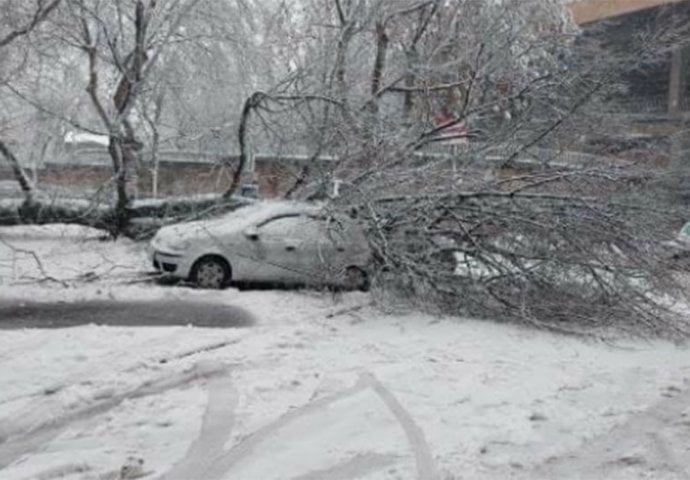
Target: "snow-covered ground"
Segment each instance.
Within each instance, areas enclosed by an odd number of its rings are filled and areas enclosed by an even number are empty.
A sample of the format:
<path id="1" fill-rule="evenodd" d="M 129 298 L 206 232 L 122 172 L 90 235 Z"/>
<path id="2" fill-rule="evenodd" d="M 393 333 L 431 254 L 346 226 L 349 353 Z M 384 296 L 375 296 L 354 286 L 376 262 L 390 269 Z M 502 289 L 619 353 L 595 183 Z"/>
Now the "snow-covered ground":
<path id="1" fill-rule="evenodd" d="M 373 307 L 369 296 L 359 293 L 337 295 L 310 291 L 205 292 L 182 287 L 158 286 L 142 280 L 148 266 L 142 245 L 127 241 L 103 242 L 93 230 L 62 226 L 0 228 L 0 301 L 76 301 L 94 299 L 213 302 L 245 308 L 258 319 L 256 326 L 236 330 L 187 327 L 111 327 L 91 325 L 52 330 L 0 330 L 0 478 L 10 480 L 157 478 L 188 480 L 354 479 L 655 478 L 687 478 L 690 467 L 690 350 L 666 343 L 629 341 L 588 342 L 510 326 L 459 318 L 439 318 L 407 311 L 383 312 Z"/>

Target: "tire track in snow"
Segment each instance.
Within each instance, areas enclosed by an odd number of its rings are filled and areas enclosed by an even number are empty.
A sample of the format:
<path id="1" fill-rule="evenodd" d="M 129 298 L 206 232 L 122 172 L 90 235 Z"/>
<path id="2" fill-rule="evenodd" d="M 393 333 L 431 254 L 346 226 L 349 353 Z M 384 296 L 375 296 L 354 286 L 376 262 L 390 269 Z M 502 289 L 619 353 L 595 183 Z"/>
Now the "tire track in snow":
<path id="1" fill-rule="evenodd" d="M 196 380 L 210 378 L 227 373 L 231 365 L 222 365 L 211 368 L 203 368 L 196 364 L 193 368 L 172 376 L 167 375 L 155 381 L 147 381 L 137 387 L 122 393 L 97 401 L 82 408 L 28 429 L 23 428 L 20 421 L 5 429 L 5 437 L 0 436 L 0 470 L 4 469 L 22 456 L 32 452 L 58 435 L 69 426 L 96 416 L 116 407 L 124 401 L 160 394 L 169 390 L 186 387 Z"/>
<path id="2" fill-rule="evenodd" d="M 206 455 L 197 455 L 186 460 L 195 465 L 206 463 L 206 469 L 195 471 L 196 477 L 208 480 L 223 480 L 239 462 L 256 453 L 260 444 L 295 420 L 316 413 L 341 400 L 353 396 L 369 389 L 373 390 L 391 412 L 405 433 L 415 458 L 419 480 L 436 480 L 438 476 L 437 470 L 423 432 L 409 413 L 389 390 L 368 371 L 360 372 L 358 381 L 350 388 L 308 403 L 284 414 L 273 422 L 261 428 L 227 451 L 220 454 L 210 462 L 205 461 Z M 359 476 L 382 468 L 394 461 L 394 457 L 368 453 L 345 461 L 326 470 L 310 472 L 296 479 L 338 480 L 351 477 L 350 472 Z M 216 422 L 215 418 L 207 421 Z M 220 417 L 216 421 L 223 421 Z"/>
<path id="3" fill-rule="evenodd" d="M 284 414 L 272 423 L 266 425 L 253 433 L 229 450 L 218 455 L 198 477 L 206 480 L 223 480 L 228 472 L 240 461 L 254 453 L 258 446 L 269 437 L 296 419 L 309 415 L 323 409 L 336 402 L 354 395 L 365 390 L 368 386 L 360 379 L 353 387 L 326 397 L 310 402 L 303 406 L 290 411 Z"/>
<path id="4" fill-rule="evenodd" d="M 82 368 L 72 367 L 70 374 L 49 385 L 40 388 L 10 399 L 0 399 L 0 403 L 23 397 L 30 397 L 44 394 L 47 387 L 53 394 L 71 385 L 78 384 L 90 380 L 93 376 L 94 372 L 127 371 L 146 363 L 150 363 L 156 360 L 150 353 L 160 348 L 168 348 L 176 337 L 182 338 L 189 334 L 185 331 L 176 331 L 138 342 L 133 342 L 128 346 L 126 355 L 122 354 L 123 347 L 119 345 L 111 348 L 85 364 Z M 26 408 L 27 412 L 20 413 L 19 416 L 24 416 L 23 414 L 47 409 L 49 401 L 45 398 L 42 403 L 33 404 Z M 56 343 L 60 344 L 61 336 L 54 340 L 45 340 L 44 344 Z M 140 353 L 148 354 L 146 358 L 139 358 Z"/>
<path id="5" fill-rule="evenodd" d="M 208 385 L 208 402 L 203 418 L 200 433 L 197 439 L 193 442 L 184 458 L 169 471 L 160 477 L 159 480 L 187 480 L 195 478 L 200 478 L 199 474 L 210 464 L 212 460 L 220 454 L 231 433 L 235 418 L 234 413 L 238 403 L 238 395 L 232 383 L 231 374 L 219 376 L 211 380 Z"/>
<path id="6" fill-rule="evenodd" d="M 387 388 L 369 372 L 363 372 L 361 376 L 373 389 L 394 415 L 405 432 L 409 443 L 414 453 L 417 466 L 418 479 L 423 480 L 432 480 L 438 477 L 431 452 L 423 431 L 416 423 L 411 415 L 396 398 L 391 391 Z"/>
<path id="7" fill-rule="evenodd" d="M 238 343 L 244 338 L 245 334 L 235 338 L 231 338 L 218 342 L 210 343 L 203 341 L 197 345 L 177 353 L 167 351 L 177 338 L 183 338 L 189 334 L 185 331 L 177 331 L 135 343 L 124 356 L 120 345 L 98 356 L 94 362 L 87 362 L 85 367 L 74 370 L 67 376 L 53 383 L 31 391 L 10 397 L 0 398 L 0 404 L 18 400 L 36 398 L 30 403 L 11 416 L 15 418 L 21 418 L 24 426 L 30 428 L 31 420 L 36 424 L 47 422 L 55 410 L 61 406 L 53 395 L 72 386 L 91 382 L 93 378 L 93 372 L 101 372 L 99 376 L 111 372 L 116 375 L 124 375 L 140 369 L 148 368 L 152 365 L 159 366 L 175 360 L 181 360 L 191 356 L 223 348 Z M 7 433 L 7 422 L 12 425 L 13 419 L 0 418 L 0 444 Z M 143 359 L 138 356 L 143 353 L 147 355 Z M 163 350 L 159 353 L 151 353 L 159 349 Z"/>
<path id="8" fill-rule="evenodd" d="M 370 452 L 362 454 L 359 454 L 334 466 L 327 469 L 315 471 L 294 478 L 291 480 L 349 480 L 361 477 L 373 471 L 380 470 L 394 463 L 401 458 L 396 455 L 387 455 Z"/>

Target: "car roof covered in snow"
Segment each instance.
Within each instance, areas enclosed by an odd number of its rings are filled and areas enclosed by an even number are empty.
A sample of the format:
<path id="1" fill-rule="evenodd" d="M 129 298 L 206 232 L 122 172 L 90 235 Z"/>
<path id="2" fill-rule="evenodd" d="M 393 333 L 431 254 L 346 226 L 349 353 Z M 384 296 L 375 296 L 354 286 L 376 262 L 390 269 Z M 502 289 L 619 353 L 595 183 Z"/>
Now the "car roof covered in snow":
<path id="1" fill-rule="evenodd" d="M 294 214 L 315 214 L 322 210 L 322 206 L 311 203 L 292 201 L 261 201 L 236 209 L 221 216 L 221 218 L 228 219 L 233 219 L 240 218 L 259 222 L 273 217 Z"/>

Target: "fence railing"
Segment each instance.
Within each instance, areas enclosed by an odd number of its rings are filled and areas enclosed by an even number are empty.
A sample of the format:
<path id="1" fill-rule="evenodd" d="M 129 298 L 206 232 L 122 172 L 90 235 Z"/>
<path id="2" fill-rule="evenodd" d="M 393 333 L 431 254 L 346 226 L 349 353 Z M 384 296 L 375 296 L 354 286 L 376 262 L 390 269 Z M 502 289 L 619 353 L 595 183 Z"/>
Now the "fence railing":
<path id="1" fill-rule="evenodd" d="M 435 142 L 414 153 L 417 158 L 444 159 L 480 166 L 484 165 L 494 167 L 509 164 L 513 166 L 541 166 L 558 167 L 620 165 L 628 163 L 619 158 L 563 149 L 553 148 L 532 147 L 528 149 L 517 143 L 492 144 L 487 142 L 473 142 L 463 145 Z M 219 165 L 236 163 L 240 153 L 225 153 L 191 150 L 161 150 L 156 154 L 161 165 L 182 164 Z M 88 147 L 74 150 L 61 156 L 47 160 L 46 164 L 52 167 L 109 167 L 112 163 L 106 147 Z M 264 163 L 302 164 L 310 160 L 310 154 L 293 154 L 286 152 L 260 152 L 254 155 L 254 161 Z M 153 167 L 150 162 L 151 152 L 143 151 L 142 156 L 143 160 L 141 165 L 147 168 Z M 319 156 L 319 162 L 333 162 L 338 160 L 333 156 Z"/>
<path id="2" fill-rule="evenodd" d="M 621 158 L 567 150 L 536 147 L 525 149 L 516 144 L 493 145 L 476 143 L 465 146 L 459 146 L 436 144 L 424 149 L 417 155 L 426 156 L 435 156 L 443 158 L 455 158 L 461 161 L 484 163 L 494 166 L 506 165 L 521 166 L 577 167 L 604 166 L 623 166 L 629 163 Z"/>

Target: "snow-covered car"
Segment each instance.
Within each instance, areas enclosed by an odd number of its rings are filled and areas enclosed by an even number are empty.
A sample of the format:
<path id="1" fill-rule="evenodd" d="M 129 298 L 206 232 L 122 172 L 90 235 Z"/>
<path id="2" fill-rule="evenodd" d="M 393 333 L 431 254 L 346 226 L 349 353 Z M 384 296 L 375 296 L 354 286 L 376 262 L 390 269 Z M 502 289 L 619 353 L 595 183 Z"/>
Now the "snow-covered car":
<path id="1" fill-rule="evenodd" d="M 238 282 L 325 285 L 365 290 L 369 284 L 368 269 L 372 256 L 364 231 L 356 221 L 348 216 L 332 215 L 319 205 L 307 203 L 282 201 L 278 202 L 259 202 L 238 209 L 214 219 L 182 223 L 161 228 L 152 240 L 149 249 L 150 259 L 156 269 L 165 275 L 189 280 L 203 288 L 222 288 L 231 282 Z"/>

